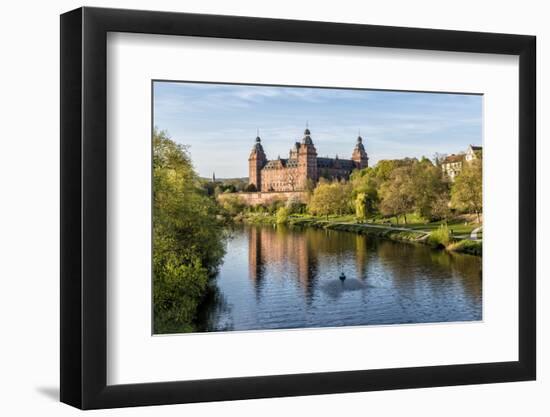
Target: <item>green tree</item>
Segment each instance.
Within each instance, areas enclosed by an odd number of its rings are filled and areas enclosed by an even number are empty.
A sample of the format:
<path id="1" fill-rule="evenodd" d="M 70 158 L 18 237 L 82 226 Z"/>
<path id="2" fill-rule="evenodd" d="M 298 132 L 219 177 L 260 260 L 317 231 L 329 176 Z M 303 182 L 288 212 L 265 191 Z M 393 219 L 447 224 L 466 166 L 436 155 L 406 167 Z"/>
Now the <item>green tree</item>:
<path id="1" fill-rule="evenodd" d="M 449 217 L 451 213 L 450 207 L 449 206 L 450 200 L 448 191 L 443 194 L 437 195 L 431 205 L 431 211 L 432 219 L 437 220 L 442 219 L 446 221 Z"/>
<path id="2" fill-rule="evenodd" d="M 365 220 L 367 217 L 367 198 L 365 193 L 357 193 L 355 200 L 355 214 L 357 219 L 361 220 Z"/>
<path id="3" fill-rule="evenodd" d="M 410 165 L 405 165 L 393 170 L 390 175 L 388 180 L 383 183 L 380 189 L 381 200 L 380 209 L 382 213 L 387 216 L 396 216 L 399 220 L 399 216 L 403 216 L 404 222 L 407 223 L 406 215 L 414 209 L 415 198 L 412 180 L 412 169 Z"/>
<path id="4" fill-rule="evenodd" d="M 375 169 L 371 168 L 366 168 L 364 169 L 353 173 L 350 179 L 352 190 L 352 196 L 355 206 L 356 216 L 361 219 L 365 219 L 374 213 L 379 202 L 379 194 L 378 190 L 382 180 L 378 177 Z"/>
<path id="5" fill-rule="evenodd" d="M 214 201 L 208 196 L 192 166 L 191 160 L 186 147 L 175 143 L 169 137 L 166 132 L 155 129 L 153 135 L 153 274 L 154 332 L 159 333 L 192 331 L 199 304 L 207 293 L 209 276 L 214 272 L 220 263 L 224 254 L 223 224 L 217 219 L 218 210 Z"/>
<path id="6" fill-rule="evenodd" d="M 289 214 L 293 214 L 302 212 L 304 205 L 299 197 L 295 195 L 291 195 L 287 200 L 286 203 L 286 207 L 288 211 Z"/>
<path id="7" fill-rule="evenodd" d="M 374 168 L 374 173 L 380 182 L 381 183 L 389 180 L 393 172 L 398 168 L 412 165 L 416 160 L 411 158 L 403 158 L 405 159 L 386 160 L 382 160 L 378 162 Z"/>
<path id="8" fill-rule="evenodd" d="M 326 216 L 328 220 L 328 216 L 334 214 L 341 215 L 350 212 L 350 208 L 351 186 L 347 183 L 341 183 L 336 181 L 331 183 L 325 182 L 320 182 L 313 192 L 308 205 L 308 210 L 311 214 L 325 216 Z"/>
<path id="9" fill-rule="evenodd" d="M 374 175 L 372 179 L 365 175 L 369 180 L 368 184 L 372 184 L 369 195 L 377 197 L 380 202 L 378 206 L 382 215 L 401 217 L 407 222 L 407 214 L 414 212 L 420 216 L 430 220 L 446 218 L 448 214 L 449 194 L 449 186 L 440 169 L 428 159 L 424 157 L 419 160 L 408 158 L 400 160 L 392 160 L 380 161 L 372 171 Z M 364 184 L 355 188 L 359 191 L 370 190 Z M 372 197 L 368 200 L 376 201 Z"/>
<path id="10" fill-rule="evenodd" d="M 441 169 L 436 166 L 427 158 L 423 158 L 419 161 L 414 163 L 411 167 L 411 184 L 414 203 L 413 203 L 415 212 L 426 219 L 433 220 L 447 217 L 443 206 L 449 203 L 449 189 L 447 181 L 445 180 Z"/>
<path id="11" fill-rule="evenodd" d="M 482 194 L 482 159 L 476 159 L 464 164 L 463 168 L 460 174 L 456 177 L 451 189 L 451 203 L 456 208 L 471 213 L 475 213 L 479 224 L 481 222 L 480 215 L 483 209 Z"/>
<path id="12" fill-rule="evenodd" d="M 234 217 L 242 213 L 247 207 L 244 201 L 237 195 L 224 195 L 220 201 L 220 205 L 226 215 L 230 217 Z"/>

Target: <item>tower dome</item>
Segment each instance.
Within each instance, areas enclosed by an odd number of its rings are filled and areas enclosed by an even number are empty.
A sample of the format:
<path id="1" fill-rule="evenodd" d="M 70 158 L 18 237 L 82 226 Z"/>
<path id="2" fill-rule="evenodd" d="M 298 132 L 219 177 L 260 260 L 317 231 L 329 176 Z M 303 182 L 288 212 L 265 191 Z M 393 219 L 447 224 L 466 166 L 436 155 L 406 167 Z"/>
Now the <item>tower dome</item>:
<path id="1" fill-rule="evenodd" d="M 364 146 L 362 142 L 363 142 L 363 138 L 359 135 L 357 138 L 356 149 L 363 151 L 365 150 Z"/>
<path id="2" fill-rule="evenodd" d="M 263 148 L 261 144 L 261 139 L 258 132 L 257 138 L 256 136 L 255 141 L 255 142 L 252 149 L 253 153 L 255 151 L 258 151 L 263 152 Z"/>
<path id="3" fill-rule="evenodd" d="M 310 135 L 311 133 L 309 129 L 307 127 L 304 132 L 304 136 L 302 140 L 302 144 L 307 145 L 313 145 L 312 139 Z"/>

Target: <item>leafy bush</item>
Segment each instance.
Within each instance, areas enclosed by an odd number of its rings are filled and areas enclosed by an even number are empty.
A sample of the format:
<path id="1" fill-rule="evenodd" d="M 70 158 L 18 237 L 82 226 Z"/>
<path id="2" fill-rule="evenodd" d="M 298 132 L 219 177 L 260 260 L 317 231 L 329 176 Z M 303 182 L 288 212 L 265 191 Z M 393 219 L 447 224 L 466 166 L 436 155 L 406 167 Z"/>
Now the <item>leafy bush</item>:
<path id="1" fill-rule="evenodd" d="M 286 202 L 286 208 L 288 209 L 288 213 L 291 214 L 295 214 L 303 212 L 305 206 L 300 199 L 300 198 L 295 195 L 291 195 Z"/>
<path id="2" fill-rule="evenodd" d="M 206 292 L 208 283 L 208 270 L 202 266 L 200 260 L 195 259 L 188 264 L 184 264 L 172 253 L 167 253 L 165 257 L 157 254 L 154 260 L 154 267 L 155 275 L 153 283 L 154 319 L 154 328 L 156 333 L 190 332 L 195 330 L 193 323 L 200 303 Z"/>
<path id="3" fill-rule="evenodd" d="M 462 240 L 455 243 L 450 244 L 447 248 L 448 250 L 458 252 L 468 253 L 473 255 L 482 256 L 482 241 Z"/>
<path id="4" fill-rule="evenodd" d="M 246 206 L 245 202 L 237 195 L 224 196 L 224 197 L 221 201 L 221 206 L 224 211 L 228 216 L 233 217 L 241 213 L 245 210 Z"/>
<path id="5" fill-rule="evenodd" d="M 355 201 L 355 215 L 358 220 L 365 220 L 367 217 L 367 197 L 365 193 L 361 192 L 357 194 Z"/>
<path id="6" fill-rule="evenodd" d="M 451 234 L 449 229 L 446 224 L 442 224 L 439 228 L 432 232 L 428 237 L 428 242 L 431 246 L 436 247 L 447 247 L 451 241 Z"/>
<path id="7" fill-rule="evenodd" d="M 276 214 L 279 209 L 280 208 L 285 206 L 285 202 L 282 200 L 276 199 L 274 199 L 265 204 L 266 210 L 271 214 Z"/>
<path id="8" fill-rule="evenodd" d="M 276 223 L 279 224 L 283 224 L 287 223 L 289 214 L 289 209 L 285 207 L 281 207 L 277 210 L 276 217 Z"/>

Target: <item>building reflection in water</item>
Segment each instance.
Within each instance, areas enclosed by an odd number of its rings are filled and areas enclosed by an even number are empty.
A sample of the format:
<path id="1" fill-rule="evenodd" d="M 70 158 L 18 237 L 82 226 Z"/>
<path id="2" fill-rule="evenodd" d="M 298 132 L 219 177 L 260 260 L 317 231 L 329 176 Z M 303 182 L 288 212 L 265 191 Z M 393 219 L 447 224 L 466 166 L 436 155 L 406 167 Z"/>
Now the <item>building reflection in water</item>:
<path id="1" fill-rule="evenodd" d="M 362 280 L 366 277 L 366 267 L 368 254 L 366 236 L 352 235 L 312 229 L 294 230 L 284 227 L 269 228 L 265 227 L 248 227 L 248 246 L 249 276 L 256 290 L 257 296 L 260 296 L 266 268 L 270 268 L 273 273 L 268 275 L 285 279 L 290 277 L 296 280 L 308 299 L 312 296 L 318 279 L 317 275 L 319 270 L 319 257 L 323 258 L 325 262 L 338 264 L 339 268 L 348 275 L 350 274 L 345 260 L 353 253 L 355 260 L 355 269 L 350 275 Z M 350 239 L 351 235 L 355 239 Z"/>
<path id="2" fill-rule="evenodd" d="M 376 286 L 381 284 L 400 287 L 405 295 L 408 290 L 413 291 L 415 286 L 429 284 L 426 289 L 430 291 L 437 291 L 441 287 L 434 285 L 433 279 L 455 278 L 460 286 L 469 285 L 480 286 L 478 279 L 464 284 L 462 276 L 479 276 L 477 271 L 481 270 L 480 258 L 452 254 L 444 251 L 433 251 L 421 245 L 407 245 L 386 241 L 370 240 L 365 236 L 336 231 L 313 229 L 292 229 L 284 227 L 247 227 L 248 239 L 248 273 L 259 298 L 267 275 L 269 279 L 294 280 L 298 284 L 307 300 L 311 298 L 320 279 L 320 271 L 333 271 L 335 280 L 342 271 L 349 279 L 354 279 L 363 283 Z M 369 259 L 375 256 L 377 265 L 382 261 L 387 274 L 373 276 L 368 283 Z M 418 274 L 432 276 L 432 281 L 412 278 Z M 475 293 L 480 288 L 473 288 Z"/>

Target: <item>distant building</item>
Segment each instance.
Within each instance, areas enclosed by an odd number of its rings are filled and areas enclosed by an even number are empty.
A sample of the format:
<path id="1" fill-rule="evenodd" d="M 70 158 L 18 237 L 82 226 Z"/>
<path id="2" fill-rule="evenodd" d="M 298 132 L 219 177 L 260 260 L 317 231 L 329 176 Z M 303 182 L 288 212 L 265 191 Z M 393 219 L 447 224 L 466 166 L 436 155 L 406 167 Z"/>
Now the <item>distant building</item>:
<path id="1" fill-rule="evenodd" d="M 459 175 L 463 168 L 464 162 L 468 163 L 476 159 L 482 159 L 482 147 L 480 146 L 469 145 L 469 146 L 465 153 L 448 155 L 441 163 L 442 172 L 447 175 L 453 182 L 458 174 Z"/>
<path id="2" fill-rule="evenodd" d="M 279 158 L 272 160 L 268 160 L 261 144 L 261 138 L 258 136 L 249 157 L 249 182 L 258 191 L 262 192 L 303 191 L 307 186 L 309 180 L 316 184 L 320 178 L 333 179 L 348 179 L 353 169 L 361 169 L 368 166 L 368 156 L 364 147 L 362 137 L 358 136 L 356 144 L 350 159 L 330 158 L 317 157 L 317 151 L 312 140 L 310 130 L 306 128 L 302 142 L 296 142 L 290 150 L 288 158 Z"/>
<path id="3" fill-rule="evenodd" d="M 468 163 L 469 162 L 475 159 L 481 159 L 482 157 L 482 147 L 480 146 L 469 145 L 465 155 L 465 159 Z"/>

